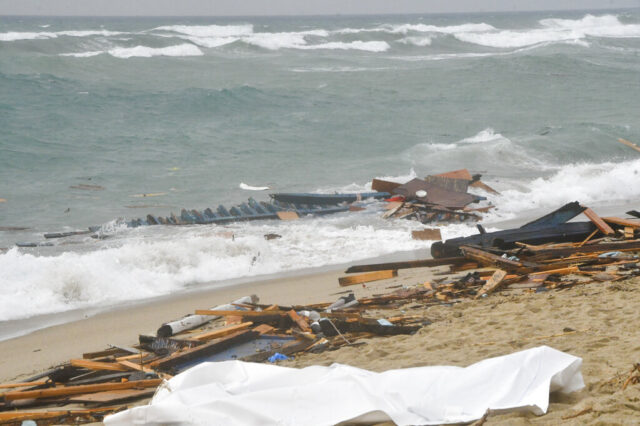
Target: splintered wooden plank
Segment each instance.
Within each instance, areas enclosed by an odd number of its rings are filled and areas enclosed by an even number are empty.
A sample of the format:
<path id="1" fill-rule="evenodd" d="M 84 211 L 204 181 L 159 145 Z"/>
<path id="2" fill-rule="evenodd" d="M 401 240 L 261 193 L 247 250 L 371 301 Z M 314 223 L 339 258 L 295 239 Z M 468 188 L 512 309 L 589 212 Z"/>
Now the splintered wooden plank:
<path id="1" fill-rule="evenodd" d="M 88 359 L 99 358 L 107 356 L 115 355 L 125 353 L 123 352 L 126 352 L 121 349 L 116 347 L 114 347 L 101 351 L 84 353 L 83 356 L 84 359 Z"/>
<path id="2" fill-rule="evenodd" d="M 467 246 L 461 246 L 460 249 L 467 258 L 475 261 L 485 266 L 496 266 L 510 270 L 521 268 L 524 266 L 522 262 L 510 260 L 479 249 Z"/>
<path id="3" fill-rule="evenodd" d="M 398 187 L 402 185 L 399 183 L 381 180 L 379 179 L 373 179 L 372 182 L 372 190 L 379 192 L 386 192 L 391 193 Z"/>
<path id="4" fill-rule="evenodd" d="M 156 388 L 147 388 L 145 389 L 131 389 L 107 391 L 94 393 L 76 395 L 69 398 L 69 402 L 88 403 L 95 403 L 108 404 L 123 400 L 154 395 Z"/>
<path id="5" fill-rule="evenodd" d="M 465 258 L 461 256 L 459 257 L 432 259 L 426 259 L 410 261 L 385 263 L 378 264 L 355 265 L 348 268 L 344 273 L 354 273 L 375 271 L 404 269 L 441 266 L 446 265 L 463 264 L 469 261 Z"/>
<path id="6" fill-rule="evenodd" d="M 590 208 L 586 208 L 583 213 L 604 235 L 612 235 L 616 232 L 599 216 Z"/>
<path id="7" fill-rule="evenodd" d="M 67 417 L 74 418 L 83 416 L 98 415 L 104 415 L 122 410 L 122 407 L 102 407 L 100 408 L 74 410 L 52 411 L 34 411 L 30 412 L 22 411 L 13 411 L 0 413 L 0 422 L 17 422 L 27 420 L 41 420 L 54 419 L 58 417 Z M 50 422 L 45 424 L 51 424 Z"/>
<path id="8" fill-rule="evenodd" d="M 640 147 L 636 144 L 632 142 L 622 138 L 619 138 L 618 141 L 619 142 L 633 149 L 640 152 Z"/>
<path id="9" fill-rule="evenodd" d="M 339 282 L 340 286 L 346 286 L 369 282 L 387 279 L 392 278 L 397 276 L 397 270 L 387 270 L 383 271 L 379 271 L 361 274 L 354 276 L 347 276 L 339 278 Z"/>
<path id="10" fill-rule="evenodd" d="M 10 383 L 0 384 L 0 389 L 8 389 L 24 387 L 39 386 L 47 383 L 47 381 L 35 381 L 31 382 L 15 383 Z"/>
<path id="11" fill-rule="evenodd" d="M 254 328 L 253 331 L 258 332 L 260 335 L 272 333 L 275 329 L 276 328 L 267 324 L 260 324 L 260 325 Z"/>
<path id="12" fill-rule="evenodd" d="M 634 228 L 630 227 L 625 227 L 624 230 L 624 238 L 627 239 L 633 239 L 635 235 L 635 233 Z"/>
<path id="13" fill-rule="evenodd" d="M 126 367 L 117 363 L 113 363 L 93 361 L 84 359 L 71 359 L 70 364 L 75 367 L 86 368 L 92 370 L 98 370 L 121 371 L 127 371 L 130 370 Z"/>
<path id="14" fill-rule="evenodd" d="M 288 315 L 300 329 L 304 332 L 309 332 L 313 331 L 311 329 L 305 320 L 301 317 L 292 309 L 287 313 Z"/>
<path id="15" fill-rule="evenodd" d="M 625 227 L 631 227 L 636 229 L 640 228 L 640 220 L 635 220 L 625 219 L 614 217 L 602 217 L 602 220 L 608 223 L 610 223 L 618 225 Z"/>
<path id="16" fill-rule="evenodd" d="M 254 323 L 250 322 L 245 322 L 243 323 L 229 326 L 217 329 L 188 337 L 191 339 L 194 339 L 200 341 L 204 341 L 222 337 L 233 333 L 242 330 L 249 328 Z"/>
<path id="17" fill-rule="evenodd" d="M 510 284 L 509 288 L 513 289 L 532 288 L 536 288 L 542 286 L 544 282 L 549 275 L 548 273 L 543 273 L 539 274 L 531 274 L 527 275 L 525 279 L 516 283 Z"/>
<path id="18" fill-rule="evenodd" d="M 469 185 L 469 179 L 459 179 L 440 176 L 426 176 L 424 181 L 428 183 L 450 191 L 466 193 L 468 189 Z"/>
<path id="19" fill-rule="evenodd" d="M 232 310 L 196 310 L 194 315 L 220 316 L 224 316 L 255 317 L 259 317 L 267 315 L 286 315 L 286 311 L 279 310 L 263 311 L 254 311 L 246 310 L 248 311 Z"/>
<path id="20" fill-rule="evenodd" d="M 469 184 L 470 187 L 479 188 L 484 190 L 489 193 L 496 195 L 500 195 L 500 193 L 488 185 L 483 182 L 479 180 Z"/>
<path id="21" fill-rule="evenodd" d="M 153 370 L 144 365 L 130 361 L 131 360 L 123 360 L 118 362 L 120 364 L 128 369 L 142 371 L 151 373 Z"/>
<path id="22" fill-rule="evenodd" d="M 507 272 L 502 270 L 496 270 L 492 276 L 487 280 L 485 284 L 479 291 L 475 297 L 476 299 L 484 295 L 484 294 L 488 294 L 496 290 L 500 285 L 507 274 Z"/>
<path id="23" fill-rule="evenodd" d="M 443 173 L 434 175 L 435 176 L 450 178 L 457 179 L 464 179 L 470 181 L 473 179 L 470 173 L 467 169 L 459 169 L 461 170 L 457 170 Z"/>
<path id="24" fill-rule="evenodd" d="M 439 228 L 431 229 L 416 230 L 412 231 L 412 238 L 416 240 L 438 241 L 442 241 L 441 232 Z"/>
<path id="25" fill-rule="evenodd" d="M 297 212 L 293 211 L 277 211 L 276 214 L 280 220 L 286 221 L 295 220 L 299 219 L 299 216 Z"/>
<path id="26" fill-rule="evenodd" d="M 115 390 L 142 388 L 157 387 L 162 381 L 162 379 L 150 379 L 146 380 L 132 381 L 116 383 L 107 383 L 59 387 L 26 391 L 17 391 L 5 393 L 4 396 L 5 401 L 9 401 L 29 399 L 34 399 L 65 396 L 76 395 L 87 393 Z"/>

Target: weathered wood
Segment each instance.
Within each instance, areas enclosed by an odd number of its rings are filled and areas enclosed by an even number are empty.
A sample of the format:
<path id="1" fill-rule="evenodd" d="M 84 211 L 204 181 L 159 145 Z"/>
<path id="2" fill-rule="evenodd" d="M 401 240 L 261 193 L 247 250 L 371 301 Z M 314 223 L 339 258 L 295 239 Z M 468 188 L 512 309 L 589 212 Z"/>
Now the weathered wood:
<path id="1" fill-rule="evenodd" d="M 107 356 L 113 356 L 124 353 L 126 351 L 124 351 L 119 348 L 113 347 L 105 350 L 93 352 L 83 353 L 83 358 L 86 359 L 90 359 L 99 358 Z"/>
<path id="2" fill-rule="evenodd" d="M 279 219 L 285 221 L 295 220 L 299 219 L 299 216 L 297 212 L 293 211 L 280 211 L 276 212 L 276 214 Z"/>
<path id="3" fill-rule="evenodd" d="M 470 187 L 479 188 L 484 190 L 489 193 L 496 195 L 500 195 L 500 193 L 488 185 L 483 182 L 479 180 L 476 181 L 469 184 Z"/>
<path id="4" fill-rule="evenodd" d="M 373 179 L 372 182 L 372 190 L 380 192 L 385 192 L 392 193 L 394 189 L 395 189 L 402 184 L 399 183 L 381 180 L 379 179 Z"/>
<path id="5" fill-rule="evenodd" d="M 98 408 L 75 410 L 40 411 L 27 412 L 21 411 L 0 412 L 0 422 L 5 423 L 13 422 L 17 423 L 26 420 L 42 420 L 55 419 L 61 417 L 71 417 L 73 418 L 94 415 L 101 417 L 104 415 L 115 412 L 120 411 L 123 407 L 103 407 Z"/>
<path id="6" fill-rule="evenodd" d="M 624 230 L 624 238 L 627 239 L 633 239 L 635 236 L 635 232 L 634 228 L 630 227 L 625 227 Z"/>
<path id="7" fill-rule="evenodd" d="M 150 373 L 154 371 L 150 368 L 145 366 L 138 363 L 133 362 L 129 360 L 121 360 L 123 361 L 118 361 L 119 364 L 128 369 L 132 370 L 136 370 Z"/>
<path id="8" fill-rule="evenodd" d="M 420 260 L 396 262 L 376 264 L 360 265 L 350 266 L 344 273 L 354 273 L 376 271 L 387 270 L 394 269 L 392 270 L 429 267 L 433 267 L 447 265 L 457 265 L 467 263 L 468 261 L 465 257 L 461 256 L 457 257 L 453 257 L 436 259 L 424 259 Z"/>
<path id="9" fill-rule="evenodd" d="M 69 402 L 93 403 L 110 404 L 129 399 L 146 397 L 154 394 L 157 389 L 149 388 L 144 389 L 134 389 L 116 390 L 101 392 L 76 395 L 69 398 Z"/>
<path id="10" fill-rule="evenodd" d="M 286 316 L 286 311 L 279 310 L 263 311 L 240 311 L 218 310 L 195 310 L 196 315 L 203 315 L 228 316 L 240 316 L 246 318 L 255 317 L 259 317 L 267 315 L 277 315 Z"/>
<path id="11" fill-rule="evenodd" d="M 292 309 L 287 313 L 288 315 L 300 329 L 304 332 L 310 332 L 312 331 L 310 327 L 305 320 L 301 317 Z"/>
<path id="12" fill-rule="evenodd" d="M 608 223 L 610 223 L 618 225 L 625 227 L 630 227 L 635 229 L 639 229 L 640 227 L 640 220 L 622 219 L 623 218 L 611 217 L 602 217 L 602 220 Z"/>
<path id="13" fill-rule="evenodd" d="M 473 178 L 469 171 L 466 169 L 459 169 L 461 170 L 457 170 L 438 174 L 434 175 L 437 176 L 450 178 L 457 179 L 463 179 L 471 181 Z"/>
<path id="14" fill-rule="evenodd" d="M 412 231 L 412 239 L 418 240 L 437 241 L 442 241 L 441 232 L 439 228 L 434 229 L 430 229 L 416 230 Z"/>
<path id="15" fill-rule="evenodd" d="M 496 290 L 500 285 L 507 274 L 507 272 L 502 270 L 496 270 L 489 280 L 485 284 L 478 292 L 475 297 L 477 299 L 481 297 L 485 294 L 488 294 Z"/>
<path id="16" fill-rule="evenodd" d="M 604 221 L 590 208 L 586 208 L 583 212 L 584 215 L 588 217 L 601 232 L 605 235 L 612 235 L 616 232 Z"/>
<path id="17" fill-rule="evenodd" d="M 585 210 L 586 208 L 582 206 L 576 201 L 566 204 L 554 211 L 520 227 L 520 229 L 532 229 L 563 224 L 577 216 Z"/>
<path id="18" fill-rule="evenodd" d="M 0 389 L 7 389 L 25 387 L 29 387 L 43 385 L 47 383 L 47 381 L 31 381 L 33 382 L 14 383 L 10 383 L 0 384 Z"/>
<path id="19" fill-rule="evenodd" d="M 545 249 L 536 250 L 535 255 L 531 258 L 535 261 L 546 258 L 556 258 L 568 256 L 580 253 L 602 253 L 612 251 L 629 251 L 640 250 L 640 240 L 633 240 L 629 241 L 612 243 L 603 243 L 591 245 L 586 245 L 579 247 L 543 248 Z"/>
<path id="20" fill-rule="evenodd" d="M 243 330 L 222 338 L 218 339 L 197 347 L 174 353 L 170 356 L 148 364 L 152 368 L 159 370 L 167 370 L 177 365 L 200 358 L 205 358 L 235 345 L 250 341 L 259 336 L 259 333 L 251 330 Z"/>
<path id="21" fill-rule="evenodd" d="M 640 147 L 636 144 L 632 142 L 622 138 L 619 138 L 618 141 L 619 142 L 635 150 L 640 152 Z"/>
<path id="22" fill-rule="evenodd" d="M 513 270 L 521 268 L 525 266 L 522 262 L 510 260 L 493 254 L 479 249 L 467 246 L 461 246 L 460 249 L 466 258 L 477 262 L 482 265 L 491 267 L 496 266 L 508 270 Z"/>
<path id="23" fill-rule="evenodd" d="M 361 274 L 361 275 L 340 277 L 339 282 L 340 286 L 346 286 L 375 281 L 387 279 L 397 276 L 397 270 L 388 270 L 384 271 L 379 271 Z"/>
<path id="24" fill-rule="evenodd" d="M 452 178 L 440 176 L 428 176 L 423 180 L 426 182 L 447 190 L 457 192 L 466 193 L 468 189 L 470 181 L 466 179 L 462 179 Z"/>
<path id="25" fill-rule="evenodd" d="M 112 363 L 93 361 L 85 359 L 71 359 L 70 364 L 75 367 L 86 368 L 86 369 L 95 370 L 123 371 L 127 371 L 129 369 L 117 363 Z"/>
<path id="26" fill-rule="evenodd" d="M 253 331 L 258 332 L 260 335 L 272 333 L 275 329 L 276 328 L 267 324 L 261 324 L 259 325 L 253 329 Z"/>
<path id="27" fill-rule="evenodd" d="M 249 328 L 254 323 L 250 322 L 245 322 L 243 323 L 229 326 L 190 336 L 188 337 L 191 339 L 202 341 L 210 340 L 226 336 L 235 332 Z"/>
<path id="28" fill-rule="evenodd" d="M 60 387 L 51 388 L 28 391 L 19 391 L 9 392 L 4 394 L 4 400 L 9 401 L 55 397 L 65 396 L 104 391 L 125 389 L 157 387 L 163 381 L 160 379 L 150 379 L 148 380 L 131 381 L 118 383 L 107 383 L 84 385 Z"/>

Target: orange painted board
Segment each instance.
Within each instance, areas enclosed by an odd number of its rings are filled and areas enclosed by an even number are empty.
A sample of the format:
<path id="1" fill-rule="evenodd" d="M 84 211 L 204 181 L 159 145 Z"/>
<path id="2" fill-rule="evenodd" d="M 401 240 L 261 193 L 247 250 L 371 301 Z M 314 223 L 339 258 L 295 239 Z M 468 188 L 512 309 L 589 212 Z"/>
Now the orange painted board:
<path id="1" fill-rule="evenodd" d="M 299 215 L 294 211 L 280 211 L 276 213 L 279 219 L 284 221 L 295 220 L 299 219 Z"/>
<path id="2" fill-rule="evenodd" d="M 387 279 L 392 278 L 397 276 L 397 270 L 384 270 L 382 271 L 378 271 L 360 274 L 359 275 L 351 276 L 340 277 L 339 282 L 340 286 L 346 286 L 369 282 L 374 281 Z"/>
<path id="3" fill-rule="evenodd" d="M 434 175 L 437 176 L 457 179 L 463 179 L 471 181 L 473 179 L 470 173 L 467 169 L 459 169 L 461 170 L 457 170 L 443 173 Z"/>
<path id="4" fill-rule="evenodd" d="M 586 208 L 583 212 L 595 226 L 605 235 L 611 235 L 615 234 L 615 231 L 599 216 L 590 208 Z"/>

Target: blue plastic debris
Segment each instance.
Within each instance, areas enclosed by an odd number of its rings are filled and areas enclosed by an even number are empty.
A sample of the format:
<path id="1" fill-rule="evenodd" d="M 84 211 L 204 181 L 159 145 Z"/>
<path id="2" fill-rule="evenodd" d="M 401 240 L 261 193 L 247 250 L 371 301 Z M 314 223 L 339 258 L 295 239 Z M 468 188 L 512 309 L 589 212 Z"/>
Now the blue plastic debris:
<path id="1" fill-rule="evenodd" d="M 269 362 L 274 363 L 278 361 L 287 360 L 292 359 L 288 357 L 287 356 L 277 352 L 275 354 L 268 358 L 268 360 Z"/>

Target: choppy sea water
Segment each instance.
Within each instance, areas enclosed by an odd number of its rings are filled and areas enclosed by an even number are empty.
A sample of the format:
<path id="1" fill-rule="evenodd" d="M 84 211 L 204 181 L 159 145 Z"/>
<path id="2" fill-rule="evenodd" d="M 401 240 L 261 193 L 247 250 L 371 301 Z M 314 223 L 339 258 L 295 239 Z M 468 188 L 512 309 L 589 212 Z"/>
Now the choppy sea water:
<path id="1" fill-rule="evenodd" d="M 640 208 L 640 154 L 616 142 L 619 137 L 640 143 L 640 10 L 596 12 L 399 16 L 250 18 L 3 18 L 0 22 L 0 200 L 0 227 L 27 227 L 22 231 L 0 231 L 0 283 L 0 322 L 165 295 L 210 283 L 347 262 L 426 247 L 424 242 L 411 241 L 410 232 L 421 225 L 403 220 L 383 221 L 376 210 L 289 222 L 262 222 L 212 226 L 123 228 L 119 220 L 241 202 L 250 196 L 266 201 L 266 194 L 240 190 L 239 182 L 286 191 L 325 192 L 366 190 L 374 176 L 401 180 L 466 167 L 503 193 L 489 198 L 498 208 L 484 219 L 488 227 L 500 227 L 503 220 L 519 221 L 576 199 L 598 210 Z M 103 225 L 110 238 L 97 240 L 85 236 L 53 241 L 53 247 L 14 248 L 15 241 L 43 241 L 42 233 L 83 229 L 90 225 Z M 445 238 L 475 233 L 473 224 L 443 227 Z M 97 185 L 105 189 L 95 191 L 70 188 L 79 185 Z M 281 239 L 265 241 L 265 233 L 280 233 Z"/>

